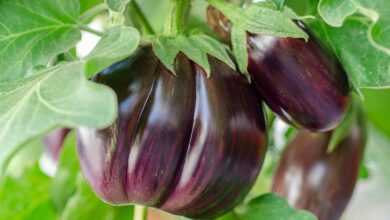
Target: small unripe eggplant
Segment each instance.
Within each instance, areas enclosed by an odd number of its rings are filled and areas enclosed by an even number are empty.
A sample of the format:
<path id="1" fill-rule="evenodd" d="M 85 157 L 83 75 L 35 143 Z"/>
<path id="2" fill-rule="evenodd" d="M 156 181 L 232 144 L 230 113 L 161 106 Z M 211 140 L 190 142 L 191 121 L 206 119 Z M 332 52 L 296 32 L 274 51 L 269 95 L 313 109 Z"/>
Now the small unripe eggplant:
<path id="1" fill-rule="evenodd" d="M 335 128 L 340 123 L 344 116 L 350 100 L 349 95 L 350 88 L 347 76 L 342 66 L 334 54 L 323 45 L 320 42 L 317 38 L 306 29 L 303 23 L 297 22 L 301 29 L 307 33 L 310 37 L 307 43 L 304 39 L 290 38 L 284 38 L 255 34 L 248 34 L 248 71 L 257 90 L 269 107 L 286 121 L 299 127 L 303 127 L 309 130 L 318 132 L 329 131 Z M 226 40 L 228 23 L 221 13 L 213 9 L 208 9 L 208 17 L 209 25 Z"/>
<path id="2" fill-rule="evenodd" d="M 228 211 L 243 199 L 253 184 L 260 170 L 266 150 L 265 122 L 260 102 L 256 92 L 245 79 L 222 62 L 210 57 L 211 77 L 207 78 L 205 71 L 182 54 L 176 58 L 176 76 L 166 69 L 154 55 L 150 48 L 143 48 L 133 57 L 113 65 L 95 77 L 95 81 L 108 85 L 117 93 L 119 102 L 119 116 L 116 122 L 108 128 L 101 130 L 81 128 L 78 133 L 78 149 L 83 173 L 99 196 L 107 202 L 114 204 L 136 203 L 156 207 L 175 214 L 200 218 L 216 216 Z"/>
<path id="3" fill-rule="evenodd" d="M 360 163 L 363 156 L 365 145 L 365 136 L 364 129 L 360 126 L 355 125 L 350 129 L 349 133 L 339 144 L 335 150 L 331 152 L 327 152 L 331 133 L 311 133 L 308 131 L 300 131 L 295 138 L 289 143 L 281 157 L 280 162 L 273 180 L 272 191 L 287 199 L 290 204 L 296 208 L 309 210 L 317 216 L 321 220 L 339 220 L 351 198 L 358 178 Z"/>
<path id="4" fill-rule="evenodd" d="M 61 151 L 62 150 L 65 139 L 71 130 L 67 128 L 59 128 L 54 130 L 48 134 L 43 138 L 43 142 L 46 147 L 45 152 L 46 150 L 46 153 L 53 162 L 57 162 Z"/>

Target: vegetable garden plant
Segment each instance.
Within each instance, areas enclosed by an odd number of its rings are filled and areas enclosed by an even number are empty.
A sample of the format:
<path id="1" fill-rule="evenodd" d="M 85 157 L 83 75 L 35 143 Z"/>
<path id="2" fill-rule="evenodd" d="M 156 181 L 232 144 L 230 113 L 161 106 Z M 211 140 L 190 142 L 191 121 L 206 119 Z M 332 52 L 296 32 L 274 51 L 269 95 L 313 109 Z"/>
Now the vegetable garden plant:
<path id="1" fill-rule="evenodd" d="M 123 219 L 142 220 L 199 219 L 238 220 L 341 220 L 359 181 L 367 181 L 381 175 L 390 177 L 389 169 L 382 165 L 386 159 L 376 161 L 371 157 L 369 139 L 374 133 L 383 137 L 381 144 L 374 146 L 389 151 L 390 117 L 386 114 L 390 107 L 390 3 L 385 0 L 275 0 L 271 1 L 215 0 L 0 0 L 0 219 Z M 90 39 L 85 40 L 86 32 L 100 40 L 85 56 L 79 51 Z M 376 171 L 369 172 L 372 161 Z"/>

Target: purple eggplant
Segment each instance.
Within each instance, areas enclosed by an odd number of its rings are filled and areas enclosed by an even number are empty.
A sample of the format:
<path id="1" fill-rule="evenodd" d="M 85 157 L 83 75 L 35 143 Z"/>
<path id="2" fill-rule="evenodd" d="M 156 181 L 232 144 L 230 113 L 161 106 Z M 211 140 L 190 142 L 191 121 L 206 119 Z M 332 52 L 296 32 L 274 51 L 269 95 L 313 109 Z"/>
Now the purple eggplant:
<path id="1" fill-rule="evenodd" d="M 248 71 L 257 90 L 270 108 L 282 118 L 286 121 L 298 127 L 302 127 L 312 131 L 329 131 L 335 128 L 340 123 L 344 116 L 350 100 L 349 95 L 350 88 L 347 76 L 339 61 L 333 53 L 320 43 L 318 39 L 306 29 L 303 23 L 296 22 L 310 37 L 307 43 L 304 39 L 288 38 L 284 38 L 255 34 L 248 34 Z M 229 23 L 220 12 L 212 8 L 208 9 L 208 18 L 209 24 L 223 39 L 227 40 Z"/>
<path id="2" fill-rule="evenodd" d="M 150 48 L 143 48 L 135 56 L 110 67 L 95 77 L 95 81 L 108 85 L 117 93 L 119 102 L 119 116 L 116 122 L 108 128 L 101 130 L 82 128 L 78 130 L 78 149 L 83 173 L 99 196 L 108 203 L 117 204 L 136 203 L 159 208 L 172 213 L 192 217 L 213 217 L 228 211 L 240 202 L 254 183 L 262 164 L 266 149 L 265 123 L 260 101 L 256 92 L 245 79 L 222 62 L 210 57 L 212 73 L 209 79 L 203 69 L 180 53 L 176 59 L 176 76 L 169 72 L 155 56 Z"/>
<path id="3" fill-rule="evenodd" d="M 363 156 L 365 145 L 365 132 L 362 125 L 354 125 L 350 130 L 348 135 L 342 140 L 334 151 L 329 153 L 327 151 L 331 133 L 311 133 L 308 131 L 300 131 L 297 135 L 287 147 L 281 157 L 280 162 L 273 180 L 273 184 L 272 191 L 287 199 L 290 204 L 296 208 L 309 210 L 317 216 L 321 220 L 339 220 L 351 198 L 358 178 L 360 163 Z"/>
<path id="4" fill-rule="evenodd" d="M 52 161 L 57 162 L 61 151 L 62 150 L 65 139 L 71 130 L 67 128 L 59 128 L 54 130 L 48 134 L 44 137 L 43 142 L 46 147 L 46 152 L 49 157 Z"/>

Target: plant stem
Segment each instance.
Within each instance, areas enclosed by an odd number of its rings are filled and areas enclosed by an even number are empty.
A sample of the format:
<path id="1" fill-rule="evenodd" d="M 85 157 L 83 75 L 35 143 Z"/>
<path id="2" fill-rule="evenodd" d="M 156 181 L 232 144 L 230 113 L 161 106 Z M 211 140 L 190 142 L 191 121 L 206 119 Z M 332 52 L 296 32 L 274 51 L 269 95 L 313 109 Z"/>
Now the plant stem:
<path id="1" fill-rule="evenodd" d="M 101 37 L 105 34 L 103 32 L 93 29 L 85 25 L 80 25 L 79 27 L 81 30 L 86 31 L 88 32 L 96 35 Z"/>
<path id="2" fill-rule="evenodd" d="M 132 10 L 132 12 L 134 12 L 137 17 L 137 21 L 141 23 L 140 24 L 144 29 L 147 35 L 148 34 L 155 34 L 155 32 L 152 27 L 150 23 L 147 19 L 145 15 L 142 10 L 138 4 L 135 0 L 132 0 L 130 4 L 131 4 L 130 6 Z"/>
<path id="3" fill-rule="evenodd" d="M 90 21 L 91 19 L 105 11 L 109 10 L 108 9 L 107 5 L 104 3 L 100 3 L 102 4 L 97 5 L 94 7 L 85 12 L 80 16 L 80 20 L 82 24 L 84 24 Z"/>
<path id="4" fill-rule="evenodd" d="M 168 21 L 167 23 L 165 32 L 169 35 L 176 35 L 183 32 L 189 13 L 191 5 L 191 0 L 170 0 L 170 11 Z"/>
<path id="5" fill-rule="evenodd" d="M 135 205 L 134 208 L 134 216 L 133 220 L 147 220 L 147 207 L 140 205 Z"/>

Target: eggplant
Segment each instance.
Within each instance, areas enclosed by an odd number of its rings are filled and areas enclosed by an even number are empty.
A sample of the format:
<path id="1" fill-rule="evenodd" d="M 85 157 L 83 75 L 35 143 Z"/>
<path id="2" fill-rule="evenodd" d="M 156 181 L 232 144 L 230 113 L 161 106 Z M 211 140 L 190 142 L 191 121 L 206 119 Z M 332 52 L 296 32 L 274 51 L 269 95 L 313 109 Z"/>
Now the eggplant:
<path id="1" fill-rule="evenodd" d="M 65 139 L 71 130 L 72 129 L 66 128 L 58 128 L 52 131 L 43 138 L 43 143 L 46 147 L 45 152 L 53 162 L 57 162 L 61 151 L 62 150 Z"/>
<path id="2" fill-rule="evenodd" d="M 337 127 L 342 120 L 349 105 L 350 99 L 349 95 L 350 87 L 346 72 L 335 55 L 327 48 L 307 29 L 303 23 L 297 21 L 298 26 L 310 36 L 307 42 L 303 39 L 291 38 L 283 38 L 249 33 L 247 38 L 248 56 L 248 71 L 257 90 L 270 108 L 284 120 L 297 127 L 301 127 L 316 132 L 322 132 L 329 131 Z M 229 24 L 220 12 L 215 9 L 211 8 L 208 11 L 208 20 L 209 24 L 223 39 L 227 40 Z"/>
<path id="3" fill-rule="evenodd" d="M 349 131 L 348 135 L 341 141 L 335 150 L 329 153 L 327 152 L 328 146 L 330 140 L 331 132 L 323 133 L 312 133 L 308 131 L 300 131 L 297 135 L 288 145 L 282 155 L 273 180 L 272 191 L 285 198 L 295 208 L 308 210 L 315 214 L 320 220 L 339 220 L 343 212 L 347 206 L 352 196 L 358 177 L 360 164 L 363 156 L 365 145 L 365 133 L 364 126 L 355 124 Z"/>
<path id="4" fill-rule="evenodd" d="M 113 125 L 105 129 L 79 128 L 78 133 L 78 149 L 82 171 L 96 193 L 105 201 L 112 204 L 124 204 L 135 203 L 155 207 L 176 214 L 198 218 L 208 218 L 223 214 L 238 204 L 248 192 L 260 171 L 266 150 L 266 138 L 265 121 L 260 100 L 257 93 L 242 76 L 217 59 L 210 57 L 211 77 L 207 78 L 206 71 L 180 53 L 176 59 L 176 77 L 156 58 L 150 48 L 146 47 L 130 58 L 113 65 L 97 75 L 94 80 L 111 87 L 117 93 L 119 104 L 119 117 Z"/>

